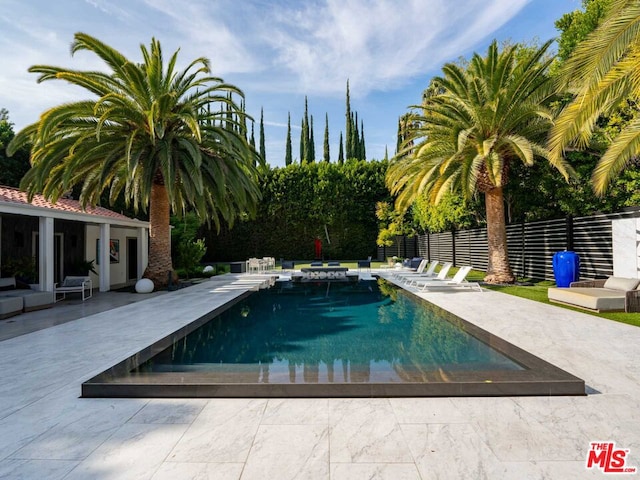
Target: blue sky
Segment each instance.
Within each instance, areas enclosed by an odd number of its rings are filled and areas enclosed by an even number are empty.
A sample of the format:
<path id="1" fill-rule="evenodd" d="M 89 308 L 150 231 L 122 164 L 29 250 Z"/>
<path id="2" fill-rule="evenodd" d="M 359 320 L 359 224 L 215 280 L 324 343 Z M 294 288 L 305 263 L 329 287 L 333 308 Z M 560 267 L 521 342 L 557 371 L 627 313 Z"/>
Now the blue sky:
<path id="1" fill-rule="evenodd" d="M 160 40 L 166 56 L 180 47 L 181 67 L 200 55 L 210 58 L 214 74 L 244 90 L 248 112 L 256 118 L 256 140 L 261 106 L 264 110 L 267 160 L 272 166 L 284 165 L 287 113 L 291 113 L 294 158 L 298 156 L 300 124 L 304 109 L 304 95 L 308 95 L 309 113 L 313 115 L 316 150 L 321 157 L 325 117 L 328 113 L 332 161 L 337 160 L 339 133 L 345 129 L 345 91 L 347 78 L 351 86 L 351 106 L 363 120 L 368 158 L 383 158 L 386 145 L 390 155 L 394 154 L 398 117 L 419 101 L 423 90 L 445 62 L 486 50 L 492 39 L 530 42 L 537 37 L 541 42 L 558 35 L 553 23 L 563 14 L 581 7 L 581 0 L 309 0 L 303 1 L 263 0 L 2 0 L 0 19 L 0 51 L 3 57 L 0 72 L 0 108 L 6 108 L 17 130 L 37 120 L 39 113 L 56 104 L 88 98 L 88 93 L 60 82 L 36 83 L 36 75 L 26 72 L 34 64 L 58 65 L 76 69 L 105 69 L 97 59 L 84 51 L 71 57 L 69 47 L 75 32 L 86 32 L 117 48 L 134 61 L 141 60 L 139 44 L 148 44 L 152 36 Z"/>

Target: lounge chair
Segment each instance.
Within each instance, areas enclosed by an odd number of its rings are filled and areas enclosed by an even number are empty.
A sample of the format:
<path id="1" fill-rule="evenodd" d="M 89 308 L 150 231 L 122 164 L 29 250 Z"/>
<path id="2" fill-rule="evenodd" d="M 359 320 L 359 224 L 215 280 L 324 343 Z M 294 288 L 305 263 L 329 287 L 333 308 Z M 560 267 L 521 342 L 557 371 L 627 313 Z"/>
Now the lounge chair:
<path id="1" fill-rule="evenodd" d="M 452 262 L 447 262 L 442 265 L 440 270 L 434 278 L 433 275 L 430 277 L 422 275 L 416 275 L 412 277 L 409 277 L 405 283 L 409 285 L 413 285 L 418 283 L 422 283 L 430 281 L 444 281 L 448 279 L 446 277 L 452 265 Z"/>
<path id="2" fill-rule="evenodd" d="M 327 265 L 330 267 L 340 267 L 340 262 L 338 261 L 328 261 Z"/>
<path id="3" fill-rule="evenodd" d="M 425 259 L 424 259 L 420 261 L 415 270 L 411 271 L 401 270 L 397 270 L 392 273 L 392 276 L 396 278 L 407 276 L 422 274 L 428 263 L 429 262 Z"/>
<path id="4" fill-rule="evenodd" d="M 414 279 L 435 277 L 435 268 L 439 265 L 439 261 L 432 261 L 426 271 L 423 269 L 422 271 L 418 270 L 415 272 L 400 274 L 398 276 L 403 283 L 407 283 Z M 452 263 L 443 263 L 443 268 L 448 265 L 447 271 L 451 267 Z"/>
<path id="5" fill-rule="evenodd" d="M 435 280 L 418 282 L 415 287 L 421 287 L 419 291 L 425 291 L 434 288 L 448 288 L 463 287 L 478 288 L 479 291 L 483 291 L 478 282 L 470 282 L 466 281 L 466 277 L 471 270 L 471 266 L 464 266 L 459 269 L 452 279 L 448 280 Z"/>
<path id="6" fill-rule="evenodd" d="M 87 299 L 92 297 L 92 282 L 90 277 L 86 276 L 66 276 L 62 284 L 58 287 L 57 282 L 54 286 L 54 298 L 55 302 L 66 299 L 66 293 L 81 293 L 83 303 Z M 61 297 L 57 297 L 60 293 Z"/>
<path id="7" fill-rule="evenodd" d="M 358 270 L 362 269 L 363 268 L 371 269 L 371 261 L 372 257 L 370 255 L 367 260 L 358 260 L 357 262 Z"/>
<path id="8" fill-rule="evenodd" d="M 285 271 L 286 270 L 294 270 L 295 266 L 295 262 L 292 260 L 286 260 L 282 259 L 281 262 L 281 270 Z"/>

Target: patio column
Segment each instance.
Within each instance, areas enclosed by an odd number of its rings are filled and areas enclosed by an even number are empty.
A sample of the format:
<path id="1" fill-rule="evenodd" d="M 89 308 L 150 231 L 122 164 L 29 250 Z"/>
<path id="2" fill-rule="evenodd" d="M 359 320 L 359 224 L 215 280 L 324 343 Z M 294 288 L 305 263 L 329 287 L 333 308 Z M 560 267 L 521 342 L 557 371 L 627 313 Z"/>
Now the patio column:
<path id="1" fill-rule="evenodd" d="M 110 291 L 110 224 L 106 223 L 100 225 L 100 237 L 99 260 L 99 291 L 102 292 Z"/>
<path id="2" fill-rule="evenodd" d="M 148 264 L 148 229 L 140 226 L 137 230 L 137 257 L 138 261 L 137 268 L 137 278 L 141 279 Z"/>
<path id="3" fill-rule="evenodd" d="M 2 216 L 0 213 L 0 252 L 2 252 Z M 0 273 L 2 270 L 2 265 L 1 260 L 2 256 L 0 253 Z"/>
<path id="4" fill-rule="evenodd" d="M 54 219 L 51 217 L 39 217 L 39 240 L 38 244 L 39 254 L 39 289 L 42 291 L 53 291 L 54 285 Z"/>

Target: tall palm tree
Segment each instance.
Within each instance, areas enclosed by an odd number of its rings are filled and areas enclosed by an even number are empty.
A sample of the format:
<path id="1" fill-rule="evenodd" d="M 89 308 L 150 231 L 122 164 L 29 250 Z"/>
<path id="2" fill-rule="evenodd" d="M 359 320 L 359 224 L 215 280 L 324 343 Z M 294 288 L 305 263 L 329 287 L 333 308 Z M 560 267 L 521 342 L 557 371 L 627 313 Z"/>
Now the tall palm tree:
<path id="1" fill-rule="evenodd" d="M 544 139 L 550 125 L 551 114 L 545 106 L 552 94 L 546 70 L 552 60 L 545 57 L 550 41 L 537 50 L 519 51 L 515 45 L 500 52 L 495 40 L 489 47 L 485 58 L 475 53 L 466 68 L 452 63 L 443 66 L 444 76 L 433 79 L 438 88 L 425 96 L 411 125 L 407 146 L 394 158 L 388 170 L 386 181 L 392 193 L 397 196 L 396 207 L 404 211 L 419 195 L 425 195 L 436 204 L 447 192 L 458 191 L 471 198 L 477 190 L 485 195 L 488 244 L 488 269 L 485 282 L 514 282 L 507 251 L 503 189 L 508 180 L 510 163 L 517 161 L 532 165 L 536 155 L 548 159 L 548 153 L 540 142 Z M 570 169 L 562 159 L 552 164 L 567 177 L 571 174 Z"/>
<path id="2" fill-rule="evenodd" d="M 64 193 L 76 185 L 81 185 L 80 201 L 84 205 L 97 203 L 106 189 L 112 202 L 123 192 L 128 203 L 136 209 L 149 209 L 150 227 L 149 266 L 144 274 L 158 286 L 167 285 L 168 271 L 172 271 L 169 218 L 171 210 L 179 214 L 190 208 L 219 227 L 221 219 L 231 223 L 240 213 L 254 211 L 260 196 L 254 164 L 258 154 L 246 142 L 242 129 L 244 114 L 228 93 L 243 95 L 239 89 L 209 75 L 209 60 L 199 57 L 181 71 L 176 69 L 177 50 L 164 65 L 160 43 L 154 38 L 149 48 L 141 44 L 143 63 L 135 63 L 111 47 L 84 33 L 77 33 L 71 47 L 72 54 L 83 49 L 92 52 L 105 62 L 111 73 L 80 71 L 58 67 L 37 65 L 30 68 L 29 72 L 40 73 L 39 82 L 60 79 L 88 90 L 96 98 L 59 105 L 44 112 L 38 121 L 19 132 L 9 146 L 10 152 L 31 143 L 31 168 L 20 183 L 31 197 L 38 192 L 54 202 Z M 223 110 L 235 112 L 237 120 L 230 120 Z M 218 104 L 226 105 L 226 109 L 218 108 Z"/>
<path id="3" fill-rule="evenodd" d="M 584 147 L 590 139 L 599 116 L 610 112 L 618 107 L 622 101 L 628 98 L 640 98 L 640 3 L 636 0 L 613 0 L 609 10 L 599 27 L 580 43 L 564 65 L 561 77 L 564 85 L 568 85 L 575 95 L 573 101 L 564 108 L 558 116 L 549 137 L 549 147 L 554 161 L 559 161 L 565 149 L 575 142 L 580 147 Z M 592 176 L 594 190 L 599 195 L 603 195 L 609 184 L 640 152 L 640 117 L 635 117 L 612 142 L 597 164 Z"/>

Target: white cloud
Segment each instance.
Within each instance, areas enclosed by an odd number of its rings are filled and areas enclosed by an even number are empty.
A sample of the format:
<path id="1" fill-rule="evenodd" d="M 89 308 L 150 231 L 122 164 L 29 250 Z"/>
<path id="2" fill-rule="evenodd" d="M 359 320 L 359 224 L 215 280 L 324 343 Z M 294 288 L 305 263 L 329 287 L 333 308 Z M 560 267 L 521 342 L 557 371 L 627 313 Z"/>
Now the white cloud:
<path id="1" fill-rule="evenodd" d="M 272 28 L 264 39 L 276 53 L 275 62 L 297 78 L 297 90 L 317 94 L 343 93 L 345 80 L 349 78 L 354 91 L 364 96 L 374 90 L 385 90 L 402 84 L 415 75 L 438 66 L 444 61 L 458 55 L 501 26 L 522 9 L 529 0 L 490 0 L 483 2 L 471 0 L 459 0 L 455 2 L 448 0 L 409 0 L 401 4 L 393 0 L 328 0 L 297 8 L 278 8 L 272 15 Z"/>
<path id="2" fill-rule="evenodd" d="M 189 54 L 189 58 L 204 56 L 211 60 L 212 67 L 216 75 L 224 75 L 230 73 L 240 73 L 253 72 L 261 68 L 259 63 L 253 52 L 249 51 L 245 45 L 247 32 L 242 32 L 246 26 L 242 24 L 242 16 L 234 15 L 241 12 L 242 6 L 225 1 L 210 2 L 204 1 L 177 2 L 170 0 L 145 0 L 148 7 L 157 11 L 170 19 L 171 23 L 167 24 L 169 36 L 179 38 L 181 50 Z"/>

